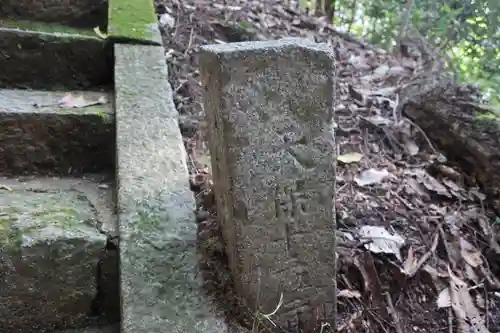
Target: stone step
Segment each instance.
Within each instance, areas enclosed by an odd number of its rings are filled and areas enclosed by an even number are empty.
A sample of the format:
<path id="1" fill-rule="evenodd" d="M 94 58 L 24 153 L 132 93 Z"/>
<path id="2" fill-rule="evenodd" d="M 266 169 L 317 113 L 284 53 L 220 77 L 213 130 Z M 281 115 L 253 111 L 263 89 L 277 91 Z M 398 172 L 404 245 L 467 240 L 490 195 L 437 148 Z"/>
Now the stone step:
<path id="1" fill-rule="evenodd" d="M 0 20 L 0 66 L 2 70 L 0 74 L 0 88 L 61 89 L 85 89 L 112 85 L 112 71 L 113 65 L 111 44 L 102 39 L 91 29 L 80 29 L 70 28 L 61 25 L 27 21 Z"/>
<path id="2" fill-rule="evenodd" d="M 104 170 L 112 170 L 114 163 L 115 140 L 114 123 L 113 97 L 110 92 L 84 91 L 71 91 L 71 97 L 65 92 L 37 91 L 14 89 L 8 90 L 0 90 L 0 175 L 12 174 L 16 175 L 27 174 L 80 174 L 90 172 L 100 172 Z M 78 103 L 89 103 L 101 100 L 102 104 L 80 108 L 63 108 L 58 105 L 64 97 L 74 105 Z"/>
<path id="3" fill-rule="evenodd" d="M 107 21 L 108 0 L 75 0 L 53 1 L 14 0 L 2 0 L 0 11 L 0 19 L 26 20 L 53 23 L 64 22 L 67 26 L 92 28 L 101 25 Z"/>
<path id="4" fill-rule="evenodd" d="M 108 175 L 88 175 L 81 178 L 50 178 L 46 177 L 0 178 L 0 267 L 3 286 L 0 290 L 0 318 L 0 332 L 40 333 L 61 328 L 81 327 L 96 322 L 95 316 L 100 314 L 102 321 L 116 321 L 119 314 L 117 249 L 110 245 L 110 240 L 117 235 L 117 229 L 113 199 L 113 182 Z"/>

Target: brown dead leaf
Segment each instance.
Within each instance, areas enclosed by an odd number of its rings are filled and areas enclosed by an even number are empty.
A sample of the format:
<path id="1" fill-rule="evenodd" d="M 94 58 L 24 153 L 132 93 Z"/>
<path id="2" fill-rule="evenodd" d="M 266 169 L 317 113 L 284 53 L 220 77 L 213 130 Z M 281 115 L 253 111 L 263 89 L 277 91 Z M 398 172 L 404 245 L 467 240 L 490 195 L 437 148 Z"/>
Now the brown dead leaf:
<path id="1" fill-rule="evenodd" d="M 414 251 L 412 246 L 411 245 L 408 251 L 408 255 L 405 261 L 404 260 L 402 272 L 406 275 L 408 276 L 412 276 L 416 270 L 417 263 L 418 261 L 414 254 Z"/>
<path id="2" fill-rule="evenodd" d="M 441 172 L 443 176 L 447 177 L 453 180 L 456 180 L 460 178 L 460 173 L 451 167 L 442 164 L 438 166 L 439 173 L 440 172 Z"/>
<path id="3" fill-rule="evenodd" d="M 434 235 L 432 246 L 418 261 L 411 246 L 408 252 L 408 256 L 404 263 L 402 271 L 406 276 L 411 277 L 420 269 L 436 250 L 438 245 L 439 237 L 439 232 Z"/>
<path id="4" fill-rule="evenodd" d="M 452 196 L 444 185 L 435 178 L 430 175 L 426 172 L 422 170 L 417 175 L 417 180 L 421 182 L 425 187 L 428 190 L 436 193 L 440 195 L 445 196 L 449 198 L 452 198 Z"/>
<path id="5" fill-rule="evenodd" d="M 477 267 L 483 263 L 481 252 L 479 251 L 471 244 L 463 238 L 461 236 L 460 241 L 460 248 L 461 248 L 460 252 L 463 258 L 467 263 L 468 264 L 473 267 Z"/>
<path id="6" fill-rule="evenodd" d="M 360 161 L 362 158 L 363 156 L 364 155 L 356 152 L 351 152 L 353 153 L 348 153 L 340 155 L 337 157 L 337 161 L 341 162 L 345 164 L 355 163 Z"/>
<path id="7" fill-rule="evenodd" d="M 450 288 L 449 286 L 450 302 L 451 306 L 455 315 L 460 332 L 490 333 L 486 326 L 483 318 L 476 307 L 469 293 L 467 284 L 459 278 L 448 267 L 448 272 L 450 279 Z"/>
<path id="8" fill-rule="evenodd" d="M 407 180 L 406 178 L 406 183 L 404 188 L 406 193 L 410 194 L 411 195 L 415 194 L 427 200 L 430 199 L 429 193 L 426 190 L 416 179 L 412 178 L 408 178 Z"/>
<path id="9" fill-rule="evenodd" d="M 443 179 L 442 182 L 449 190 L 451 194 L 460 200 L 467 200 L 466 193 L 465 189 L 464 189 L 457 185 L 454 181 L 447 179 Z"/>

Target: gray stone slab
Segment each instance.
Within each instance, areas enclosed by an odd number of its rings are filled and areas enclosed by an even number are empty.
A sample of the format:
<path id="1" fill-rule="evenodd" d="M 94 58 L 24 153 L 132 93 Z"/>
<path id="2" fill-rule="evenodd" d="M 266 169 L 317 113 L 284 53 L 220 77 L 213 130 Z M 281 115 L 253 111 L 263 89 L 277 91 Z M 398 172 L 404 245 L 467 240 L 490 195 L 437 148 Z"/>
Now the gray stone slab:
<path id="1" fill-rule="evenodd" d="M 34 180 L 26 183 L 3 178 L 0 193 L 0 295 L 0 331 L 7 332 L 39 333 L 61 327 L 78 327 L 88 322 L 94 300 L 97 295 L 97 269 L 100 256 L 107 243 L 107 236 L 99 231 L 102 222 L 98 210 L 107 208 L 98 206 L 98 202 L 83 191 L 79 190 L 77 185 L 58 188 L 55 183 L 49 180 Z M 86 186 L 81 180 L 80 187 Z"/>
<path id="2" fill-rule="evenodd" d="M 4 19 L 37 21 L 57 23 L 63 23 L 70 26 L 94 28 L 96 26 L 105 26 L 107 19 L 107 0 L 55 0 L 45 1 L 35 0 L 2 0 L 2 5 L 0 8 L 0 18 Z"/>
<path id="3" fill-rule="evenodd" d="M 57 105 L 68 92 L 59 92 L 20 90 L 0 90 L 0 158 L 0 174 L 57 174 L 61 175 L 70 174 L 79 174 L 113 169 L 115 145 L 113 98 L 111 93 L 75 91 L 71 91 L 72 96 L 83 96 L 86 101 L 95 101 L 104 96 L 108 99 L 107 103 L 84 108 L 62 108 Z"/>
<path id="4" fill-rule="evenodd" d="M 205 110 L 207 117 L 216 199 L 231 270 L 234 276 L 237 291 L 248 308 L 261 313 L 272 313 L 283 295 L 283 303 L 272 319 L 284 327 L 297 325 L 299 321 L 308 321 L 316 310 L 328 320 L 334 321 L 335 295 L 335 231 L 333 208 L 335 177 L 335 144 L 332 130 L 334 61 L 328 45 L 300 39 L 288 38 L 277 41 L 220 44 L 203 47 L 200 57 L 202 80 L 205 91 Z"/>
<path id="5" fill-rule="evenodd" d="M 168 83 L 163 48 L 158 46 L 117 45 L 115 47 L 116 117 L 117 141 L 117 168 L 121 271 L 122 333 L 161 332 L 226 332 L 225 322 L 212 315 L 209 301 L 203 294 L 196 254 L 197 227 L 194 216 L 195 202 L 189 187 L 185 152 L 178 126 L 177 113 L 173 103 L 171 88 Z"/>
<path id="6" fill-rule="evenodd" d="M 106 86 L 112 84 L 112 60 L 111 45 L 96 36 L 80 35 L 73 33 L 55 32 L 49 27 L 36 27 L 44 30 L 35 30 L 30 26 L 20 26 L 19 28 L 5 27 L 0 27 L 0 69 L 0 88 L 60 89 L 87 89 L 93 87 Z"/>

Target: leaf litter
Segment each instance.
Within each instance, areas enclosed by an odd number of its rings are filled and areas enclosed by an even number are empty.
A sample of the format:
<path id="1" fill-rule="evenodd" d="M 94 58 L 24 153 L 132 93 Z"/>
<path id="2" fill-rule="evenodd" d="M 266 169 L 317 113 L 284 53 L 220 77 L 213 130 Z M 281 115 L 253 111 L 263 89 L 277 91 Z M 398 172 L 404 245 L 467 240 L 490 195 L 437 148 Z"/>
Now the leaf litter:
<path id="1" fill-rule="evenodd" d="M 334 128 L 338 150 L 336 211 L 337 215 L 338 299 L 337 332 L 500 332 L 500 261 L 500 248 L 497 237 L 500 226 L 493 223 L 495 215 L 484 206 L 485 195 L 468 181 L 468 175 L 445 158 L 446 152 L 437 151 L 425 133 L 400 113 L 401 89 L 421 75 L 420 54 L 413 58 L 394 57 L 385 51 L 356 39 L 326 23 L 322 17 L 313 17 L 299 10 L 297 1 L 243 0 L 216 1 L 208 0 L 166 0 L 157 4 L 164 36 L 165 53 L 171 74 L 169 79 L 175 93 L 174 101 L 180 114 L 180 126 L 188 153 L 192 188 L 196 196 L 205 281 L 209 290 L 220 295 L 222 311 L 234 318 L 244 318 L 231 301 L 232 290 L 215 209 L 209 156 L 205 141 L 206 126 L 204 118 L 197 54 L 200 44 L 272 39 L 288 36 L 299 36 L 329 43 L 333 46 L 337 63 L 337 99 L 335 107 Z"/>

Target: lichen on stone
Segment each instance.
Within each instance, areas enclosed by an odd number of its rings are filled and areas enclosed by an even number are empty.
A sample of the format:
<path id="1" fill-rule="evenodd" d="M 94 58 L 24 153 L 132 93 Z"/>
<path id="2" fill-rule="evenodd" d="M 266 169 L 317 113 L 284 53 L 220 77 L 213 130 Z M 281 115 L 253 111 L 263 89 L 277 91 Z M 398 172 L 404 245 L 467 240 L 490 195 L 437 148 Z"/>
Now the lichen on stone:
<path id="1" fill-rule="evenodd" d="M 141 40 L 150 40 L 154 38 L 153 30 L 152 27 L 157 25 L 157 18 L 156 20 L 154 5 L 152 1 L 138 0 L 111 0 L 109 4 L 108 25 L 108 34 L 115 37 L 122 37 Z"/>

